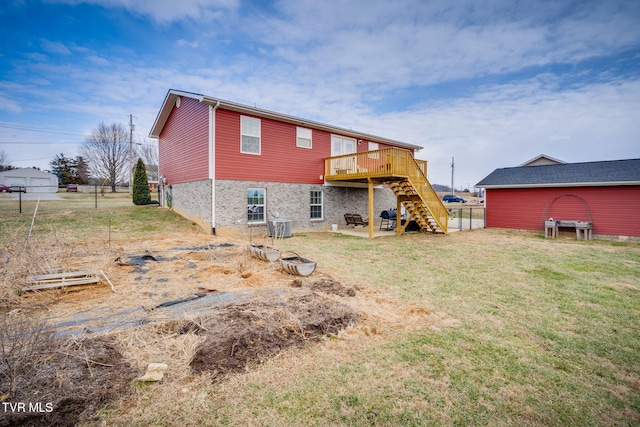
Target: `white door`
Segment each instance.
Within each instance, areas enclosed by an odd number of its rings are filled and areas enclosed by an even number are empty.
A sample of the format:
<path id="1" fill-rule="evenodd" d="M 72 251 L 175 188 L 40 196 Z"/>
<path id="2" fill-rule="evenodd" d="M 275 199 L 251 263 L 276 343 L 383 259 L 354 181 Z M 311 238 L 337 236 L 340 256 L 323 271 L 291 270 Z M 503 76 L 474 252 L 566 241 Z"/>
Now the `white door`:
<path id="1" fill-rule="evenodd" d="M 332 135 L 331 140 L 332 140 L 331 153 L 332 157 L 356 153 L 356 141 L 355 139 L 334 135 Z M 350 157 L 345 157 L 332 160 L 332 169 L 337 174 L 350 173 L 355 172 L 355 156 Z"/>
<path id="2" fill-rule="evenodd" d="M 332 157 L 347 154 L 356 153 L 356 141 L 355 139 L 332 135 L 332 151 L 331 153 Z"/>

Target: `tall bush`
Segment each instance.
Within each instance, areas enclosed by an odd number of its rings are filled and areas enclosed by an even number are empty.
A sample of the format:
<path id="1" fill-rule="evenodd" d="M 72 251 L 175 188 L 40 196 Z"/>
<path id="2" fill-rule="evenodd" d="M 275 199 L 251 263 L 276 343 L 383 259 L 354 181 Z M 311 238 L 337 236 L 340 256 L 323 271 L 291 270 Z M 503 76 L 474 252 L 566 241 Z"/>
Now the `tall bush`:
<path id="1" fill-rule="evenodd" d="M 143 205 L 151 203 L 150 190 L 145 166 L 141 158 L 139 158 L 136 164 L 134 175 L 133 185 L 134 185 L 132 193 L 133 197 L 133 203 L 136 205 Z"/>

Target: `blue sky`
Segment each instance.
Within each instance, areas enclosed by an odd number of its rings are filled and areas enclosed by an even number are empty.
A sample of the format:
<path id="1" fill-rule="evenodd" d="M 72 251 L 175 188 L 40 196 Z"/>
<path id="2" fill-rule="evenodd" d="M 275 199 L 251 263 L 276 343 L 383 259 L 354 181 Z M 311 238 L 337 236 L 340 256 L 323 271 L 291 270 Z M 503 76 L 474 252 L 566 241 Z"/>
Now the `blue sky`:
<path id="1" fill-rule="evenodd" d="M 154 143 L 146 137 L 169 88 L 208 95 L 423 146 L 417 157 L 428 161 L 431 183 L 451 183 L 451 157 L 455 157 L 455 188 L 471 187 L 496 168 L 516 166 L 542 153 L 569 162 L 640 158 L 640 2 L 636 0 L 522 1 L 515 0 L 275 1 L 209 0 L 6 0 L 0 11 L 0 146 L 14 166 L 48 168 L 49 161 L 59 152 L 73 158 L 87 133 L 103 122 L 128 124 L 130 113 L 134 116 L 136 142 Z"/>

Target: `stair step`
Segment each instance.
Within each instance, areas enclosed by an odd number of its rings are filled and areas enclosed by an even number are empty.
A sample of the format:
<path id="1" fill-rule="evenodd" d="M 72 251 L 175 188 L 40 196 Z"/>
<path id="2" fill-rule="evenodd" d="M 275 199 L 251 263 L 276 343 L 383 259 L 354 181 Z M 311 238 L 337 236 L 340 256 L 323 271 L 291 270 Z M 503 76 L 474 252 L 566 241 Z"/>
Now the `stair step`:
<path id="1" fill-rule="evenodd" d="M 396 181 L 388 183 L 389 186 L 410 215 L 419 226 L 421 230 L 436 233 L 444 234 L 444 232 L 440 227 L 422 197 L 420 193 L 412 184 L 408 179 L 404 181 Z M 429 188 L 428 183 L 421 187 Z"/>

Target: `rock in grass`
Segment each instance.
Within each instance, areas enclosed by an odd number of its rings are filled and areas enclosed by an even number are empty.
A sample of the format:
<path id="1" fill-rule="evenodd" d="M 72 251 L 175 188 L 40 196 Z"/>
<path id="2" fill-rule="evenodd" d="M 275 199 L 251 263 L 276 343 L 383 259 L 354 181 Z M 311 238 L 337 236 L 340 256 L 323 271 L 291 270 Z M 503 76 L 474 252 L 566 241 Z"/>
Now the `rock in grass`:
<path id="1" fill-rule="evenodd" d="M 165 372 L 168 368 L 168 365 L 164 363 L 149 363 L 146 371 L 144 375 L 136 380 L 140 382 L 156 382 L 162 380 Z"/>

